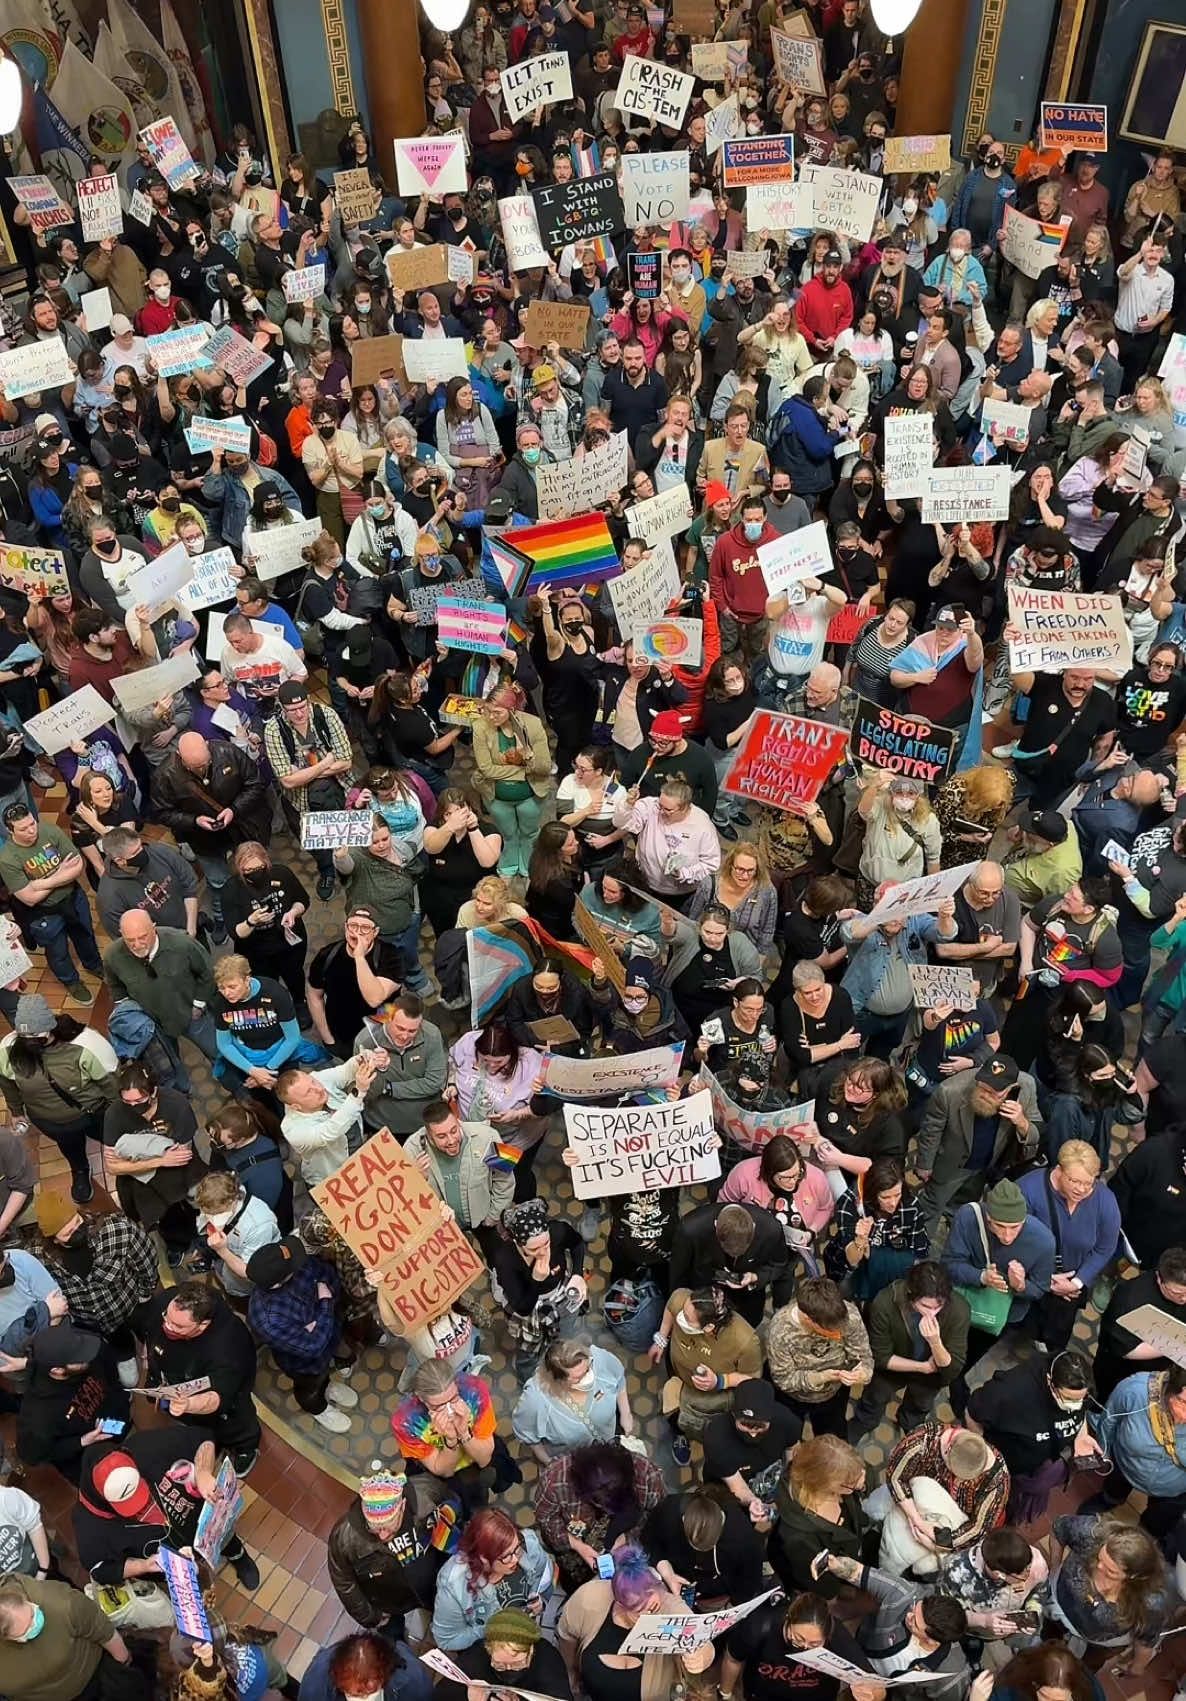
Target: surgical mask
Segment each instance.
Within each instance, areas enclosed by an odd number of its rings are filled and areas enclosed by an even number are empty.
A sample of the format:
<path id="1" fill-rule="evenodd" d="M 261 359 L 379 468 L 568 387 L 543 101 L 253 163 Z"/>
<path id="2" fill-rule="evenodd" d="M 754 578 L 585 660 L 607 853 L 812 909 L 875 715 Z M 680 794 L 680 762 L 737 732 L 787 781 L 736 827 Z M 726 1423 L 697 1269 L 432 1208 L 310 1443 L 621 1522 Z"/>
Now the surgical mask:
<path id="1" fill-rule="evenodd" d="M 203 553 L 204 539 L 200 536 L 193 538 L 185 538 L 184 545 L 188 553 L 192 556 L 196 556 Z"/>
<path id="2" fill-rule="evenodd" d="M 625 1012 L 635 1016 L 640 1015 L 646 1008 L 648 1001 L 648 997 L 624 997 L 622 1001 Z"/>
<path id="3" fill-rule="evenodd" d="M 916 213 L 918 209 L 918 202 L 916 198 L 910 197 L 902 201 L 902 212 L 907 219 L 912 218 Z"/>
<path id="4" fill-rule="evenodd" d="M 233 1210 L 215 1213 L 206 1213 L 206 1219 L 208 1224 L 220 1230 L 225 1228 L 233 1215 Z"/>
<path id="5" fill-rule="evenodd" d="M 159 286 L 155 286 L 153 290 L 154 297 L 158 302 L 167 303 L 171 294 L 171 289 L 169 284 Z"/>
<path id="6" fill-rule="evenodd" d="M 678 284 L 685 284 L 690 280 L 691 274 L 689 268 L 681 265 L 671 267 L 671 274 L 672 281 Z"/>
<path id="7" fill-rule="evenodd" d="M 386 506 L 382 503 L 368 505 L 368 513 L 370 517 L 376 520 L 382 520 L 386 515 Z"/>
<path id="8" fill-rule="evenodd" d="M 525 448 L 521 451 L 523 460 L 530 466 L 534 466 L 539 462 L 541 454 L 541 448 L 537 446 Z"/>
<path id="9" fill-rule="evenodd" d="M 758 542 L 762 535 L 763 523 L 755 521 L 744 522 L 744 533 L 746 540 L 752 543 Z"/>
<path id="10" fill-rule="evenodd" d="M 364 1696 L 352 1698 L 352 1701 L 384 1701 L 385 1692 L 382 1688 L 371 1692 L 369 1692 Z"/>
<path id="11" fill-rule="evenodd" d="M 23 1635 L 16 1639 L 23 1643 L 33 1642 L 42 1632 L 45 1625 L 45 1615 L 40 1605 L 34 1605 L 32 1618 L 29 1627 Z"/>
<path id="12" fill-rule="evenodd" d="M 685 1310 L 681 1309 L 676 1320 L 681 1331 L 689 1335 L 703 1335 L 703 1328 L 690 1322 Z"/>
<path id="13" fill-rule="evenodd" d="M 895 796 L 892 800 L 895 811 L 900 814 L 905 815 L 910 814 L 915 806 L 916 800 L 913 796 Z"/>
<path id="14" fill-rule="evenodd" d="M 355 304 L 357 314 L 361 317 L 366 317 L 370 315 L 372 308 L 371 302 L 369 301 L 357 301 Z"/>
<path id="15" fill-rule="evenodd" d="M 762 127 L 760 119 L 759 121 L 748 121 L 746 125 L 746 130 L 748 135 L 755 136 L 762 133 Z"/>
<path id="16" fill-rule="evenodd" d="M 948 252 L 952 261 L 957 264 L 967 259 L 969 250 L 961 247 L 951 247 Z"/>
<path id="17" fill-rule="evenodd" d="M 596 1374 L 591 1364 L 586 1372 L 577 1380 L 575 1387 L 583 1391 L 591 1389 L 594 1387 L 596 1380 Z"/>

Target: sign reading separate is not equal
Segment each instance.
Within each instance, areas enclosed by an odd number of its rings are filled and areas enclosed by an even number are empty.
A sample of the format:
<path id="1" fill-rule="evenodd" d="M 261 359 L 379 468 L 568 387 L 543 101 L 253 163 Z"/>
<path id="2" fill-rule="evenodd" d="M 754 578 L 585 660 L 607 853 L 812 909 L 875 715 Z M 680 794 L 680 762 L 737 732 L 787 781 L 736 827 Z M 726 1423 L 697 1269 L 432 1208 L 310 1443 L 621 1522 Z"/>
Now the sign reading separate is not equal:
<path id="1" fill-rule="evenodd" d="M 711 1095 L 705 1091 L 667 1103 L 612 1109 L 565 1104 L 565 1119 L 568 1141 L 578 1154 L 578 1162 L 570 1172 L 575 1197 L 583 1199 L 693 1185 L 720 1176 L 719 1142 L 714 1129 Z"/>

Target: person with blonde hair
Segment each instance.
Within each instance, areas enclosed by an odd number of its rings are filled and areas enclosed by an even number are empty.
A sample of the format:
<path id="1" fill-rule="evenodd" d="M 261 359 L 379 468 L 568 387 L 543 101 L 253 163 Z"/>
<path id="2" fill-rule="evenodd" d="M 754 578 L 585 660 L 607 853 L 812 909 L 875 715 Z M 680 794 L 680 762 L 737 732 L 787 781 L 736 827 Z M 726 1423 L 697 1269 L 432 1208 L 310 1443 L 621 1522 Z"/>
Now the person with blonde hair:
<path id="1" fill-rule="evenodd" d="M 1050 348 L 1058 346 L 1058 328 L 1060 317 L 1060 308 L 1058 302 L 1050 298 L 1043 298 L 1033 302 L 1025 316 L 1025 325 L 1028 339 L 1032 352 L 1032 371 L 1037 372 L 1047 372 Z"/>
<path id="2" fill-rule="evenodd" d="M 328 1061 L 328 1053 L 316 1042 L 305 1040 L 301 1035 L 295 1005 L 287 989 L 274 979 L 254 975 L 247 957 L 235 954 L 218 959 L 212 968 L 216 992 L 210 1003 L 210 1013 L 215 1026 L 217 1054 L 213 1067 L 215 1078 L 239 1098 L 258 1091 L 272 1111 L 278 1108 L 271 1093 L 281 1072 L 295 1064 L 313 1065 Z"/>
<path id="3" fill-rule="evenodd" d="M 901 1577 L 910 1568 L 918 1575 L 936 1575 L 942 1554 L 973 1547 L 1004 1519 L 1011 1489 L 1010 1474 L 1000 1453 L 979 1434 L 957 1423 L 947 1425 L 929 1420 L 901 1438 L 888 1457 L 884 1490 L 888 1504 L 881 1533 L 879 1566 Z M 936 1537 L 937 1529 L 946 1529 L 949 1539 Z"/>
<path id="4" fill-rule="evenodd" d="M 778 918 L 778 900 L 764 852 L 758 845 L 740 840 L 724 848 L 719 870 L 705 873 L 693 893 L 686 912 L 690 918 L 697 919 L 707 907 L 714 905 L 729 911 L 730 931 L 745 934 L 760 955 L 771 950 Z"/>
<path id="5" fill-rule="evenodd" d="M 935 794 L 934 808 L 942 833 L 941 867 L 959 867 L 979 853 L 986 853 L 996 832 L 1004 823 L 1012 807 L 1015 779 L 1008 767 L 992 762 L 983 762 L 973 767 L 954 774 L 944 781 Z"/>
<path id="6" fill-rule="evenodd" d="M 866 826 L 864 845 L 859 864 L 858 903 L 865 908 L 872 907 L 866 901 L 883 882 L 899 883 L 939 870 L 942 845 L 941 828 L 920 781 L 881 770 L 870 773 L 858 802 L 858 811 Z"/>
<path id="7" fill-rule="evenodd" d="M 1051 1229 L 1059 1248 L 1058 1270 L 1051 1278 L 1047 1293 L 1032 1307 L 1023 1324 L 1025 1331 L 1043 1344 L 1049 1353 L 1058 1353 L 1069 1344 L 1078 1315 L 1091 1296 L 1094 1285 L 1118 1254 L 1122 1218 L 1117 1200 L 1101 1178 L 1101 1158 L 1085 1139 L 1068 1139 L 1058 1147 L 1055 1162 L 1050 1168 L 1031 1171 L 1019 1184 L 1031 1214 Z"/>
<path id="8" fill-rule="evenodd" d="M 237 1175 L 227 1170 L 205 1175 L 194 1190 L 193 1198 L 198 1210 L 198 1231 L 215 1257 L 217 1278 L 227 1294 L 244 1301 L 252 1291 L 246 1267 L 253 1253 L 260 1247 L 281 1240 L 281 1232 L 276 1215 L 263 1199 L 250 1195 Z"/>
<path id="9" fill-rule="evenodd" d="M 507 878 L 500 875 L 486 875 L 474 885 L 472 897 L 459 908 L 456 926 L 465 931 L 478 927 L 489 927 L 505 921 L 526 919 L 527 912 L 522 905 L 514 901 L 512 889 Z"/>
<path id="10" fill-rule="evenodd" d="M 1153 474 L 1165 472 L 1176 473 L 1181 465 L 1181 457 L 1175 446 L 1174 408 L 1161 379 L 1150 372 L 1138 379 L 1134 389 L 1132 403 L 1129 407 L 1116 406 L 1117 421 L 1126 428 L 1138 429 L 1149 436 L 1148 465 Z"/>
<path id="11" fill-rule="evenodd" d="M 759 323 L 745 326 L 738 333 L 739 348 L 753 344 L 767 355 L 767 371 L 785 395 L 791 395 L 797 379 L 806 375 L 811 369 L 813 364 L 807 343 L 799 328 L 793 305 L 787 299 L 778 299 Z"/>
<path id="12" fill-rule="evenodd" d="M 854 1447 L 834 1435 L 817 1435 L 798 1444 L 777 1496 L 778 1517 L 770 1545 L 770 1562 L 789 1595 L 807 1588 L 830 1599 L 839 1591 L 839 1584 L 826 1575 L 817 1581 L 811 1562 L 823 1550 L 859 1561 L 871 1562 L 876 1553 L 876 1532 L 869 1522 L 862 1501 L 866 1483 L 866 1466 Z"/>
<path id="13" fill-rule="evenodd" d="M 1052 1614 L 1089 1647 L 1122 1649 L 1117 1665 L 1135 1675 L 1144 1671 L 1158 1650 L 1160 1639 L 1181 1606 L 1159 1545 L 1143 1528 L 1123 1524 L 1110 1515 L 1062 1515 L 1053 1519 L 1050 1557 Z"/>
<path id="14" fill-rule="evenodd" d="M 511 1418 L 515 1437 L 530 1448 L 541 1465 L 590 1442 L 613 1442 L 619 1426 L 623 1437 L 633 1436 L 634 1424 L 624 1370 L 618 1356 L 592 1343 L 587 1336 L 552 1340 L 522 1391 Z"/>

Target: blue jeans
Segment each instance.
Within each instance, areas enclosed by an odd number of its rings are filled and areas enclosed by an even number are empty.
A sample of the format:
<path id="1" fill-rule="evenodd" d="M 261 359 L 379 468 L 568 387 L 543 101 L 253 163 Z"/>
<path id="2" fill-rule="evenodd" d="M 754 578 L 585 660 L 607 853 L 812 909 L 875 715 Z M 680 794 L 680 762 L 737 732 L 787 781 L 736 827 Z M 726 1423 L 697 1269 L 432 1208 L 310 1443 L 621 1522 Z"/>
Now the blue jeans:
<path id="1" fill-rule="evenodd" d="M 217 1057 L 216 1032 L 212 1018 L 206 1010 L 191 1020 L 185 1035 L 212 1063 Z M 181 1057 L 179 1041 L 163 1031 L 157 1024 L 157 1036 L 172 1065 L 173 1079 L 162 1084 L 171 1085 L 181 1092 L 189 1092 L 191 1083 Z"/>
<path id="2" fill-rule="evenodd" d="M 215 921 L 220 923 L 222 918 L 222 890 L 231 878 L 225 855 L 202 853 L 195 850 L 193 856 L 205 880 L 210 898 L 212 915 Z"/>
<path id="3" fill-rule="evenodd" d="M 37 943 L 43 947 L 51 971 L 64 987 L 79 985 L 80 977 L 68 947 L 71 942 L 82 967 L 95 975 L 102 973 L 102 963 L 92 926 L 89 907 L 80 887 L 74 884 L 65 903 L 54 909 L 36 908 L 31 911 L 29 929 Z"/>

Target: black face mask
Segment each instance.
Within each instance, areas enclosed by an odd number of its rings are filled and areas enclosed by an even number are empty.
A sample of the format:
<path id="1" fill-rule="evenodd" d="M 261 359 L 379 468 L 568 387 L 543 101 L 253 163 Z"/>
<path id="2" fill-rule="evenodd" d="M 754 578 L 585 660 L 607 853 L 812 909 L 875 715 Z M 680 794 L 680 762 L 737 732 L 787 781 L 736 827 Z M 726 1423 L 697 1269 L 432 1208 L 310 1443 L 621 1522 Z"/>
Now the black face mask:
<path id="1" fill-rule="evenodd" d="M 333 423 L 320 425 L 317 429 L 319 436 L 326 440 L 332 439 L 336 433 L 337 428 Z"/>
<path id="2" fill-rule="evenodd" d="M 160 501 L 160 505 L 163 510 L 168 513 L 175 513 L 179 511 L 181 505 L 179 497 L 162 497 Z"/>
<path id="3" fill-rule="evenodd" d="M 789 499 L 791 494 L 790 490 L 771 490 L 770 495 L 770 500 L 780 506 L 784 505 Z"/>
<path id="4" fill-rule="evenodd" d="M 245 873 L 243 877 L 246 883 L 254 887 L 265 887 L 269 882 L 270 876 L 268 870 L 260 868 Z"/>
<path id="5" fill-rule="evenodd" d="M 854 482 L 852 487 L 855 495 L 862 496 L 867 496 L 871 494 L 873 490 L 873 484 L 864 482 L 858 483 Z"/>
<path id="6" fill-rule="evenodd" d="M 452 223 L 459 224 L 464 221 L 466 215 L 463 207 L 454 207 L 447 210 L 447 216 Z"/>
<path id="7" fill-rule="evenodd" d="M 579 623 L 569 623 L 565 622 L 562 626 L 563 633 L 570 637 L 580 636 L 583 631 L 583 626 Z"/>
<path id="8" fill-rule="evenodd" d="M 113 538 L 108 540 L 92 540 L 92 547 L 100 554 L 106 556 L 114 554 L 118 546 L 118 540 Z"/>
<path id="9" fill-rule="evenodd" d="M 148 860 L 148 851 L 142 847 L 136 854 L 128 856 L 125 860 L 128 866 L 138 871 L 142 871 L 147 866 Z"/>
<path id="10" fill-rule="evenodd" d="M 114 386 L 113 392 L 116 398 L 123 400 L 130 398 L 134 393 L 131 386 L 124 384 Z"/>

